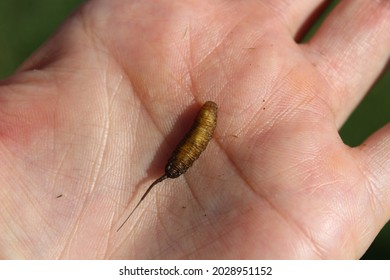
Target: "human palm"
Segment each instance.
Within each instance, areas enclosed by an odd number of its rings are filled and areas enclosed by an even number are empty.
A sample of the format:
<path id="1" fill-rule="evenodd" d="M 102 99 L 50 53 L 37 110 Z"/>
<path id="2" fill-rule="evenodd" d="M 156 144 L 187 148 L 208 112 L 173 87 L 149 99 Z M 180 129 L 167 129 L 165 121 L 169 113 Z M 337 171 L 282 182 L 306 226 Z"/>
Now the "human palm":
<path id="1" fill-rule="evenodd" d="M 294 39 L 321 1 L 303 1 L 296 5 L 294 1 L 90 1 L 71 17 L 50 40 L 27 61 L 15 75 L 2 82 L 0 89 L 0 159 L 1 197 L 0 250 L 2 258 L 202 258 L 360 258 L 389 217 L 390 195 L 390 129 L 388 125 L 372 136 L 361 147 L 351 148 L 344 145 L 337 131 L 386 64 L 390 51 L 390 4 L 385 1 L 344 1 L 328 18 L 320 30 L 307 44 L 297 44 Z M 209 99 L 219 105 L 217 130 L 206 150 L 185 175 L 173 180 L 169 179 L 156 186 L 120 231 L 116 232 L 152 181 L 162 174 L 169 155 L 188 129 L 201 104 Z"/>

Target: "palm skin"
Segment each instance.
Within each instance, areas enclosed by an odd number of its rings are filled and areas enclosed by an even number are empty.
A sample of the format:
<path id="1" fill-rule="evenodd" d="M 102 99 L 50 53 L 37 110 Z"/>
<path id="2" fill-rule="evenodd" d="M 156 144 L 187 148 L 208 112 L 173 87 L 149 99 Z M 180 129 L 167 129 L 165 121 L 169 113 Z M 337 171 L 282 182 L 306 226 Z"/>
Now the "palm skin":
<path id="1" fill-rule="evenodd" d="M 88 2 L 66 22 L 56 34 L 21 67 L 15 75 L 2 82 L 0 89 L 0 174 L 2 207 L 0 229 L 1 258 L 86 258 L 187 259 L 268 258 L 301 259 L 360 258 L 389 217 L 390 193 L 390 127 L 385 127 L 354 149 L 344 145 L 338 134 L 338 129 L 380 73 L 390 55 L 390 4 L 385 1 L 346 1 L 337 8 L 309 43 L 298 45 L 293 38 L 320 1 L 302 1 L 304 6 L 294 8 L 290 1 L 242 1 L 101 1 Z M 174 180 L 168 179 L 156 186 L 121 230 L 116 231 L 152 181 L 161 175 L 169 155 L 189 127 L 201 104 L 209 99 L 219 105 L 217 130 L 206 150 L 186 174 Z M 376 17 L 360 12 L 369 9 Z"/>

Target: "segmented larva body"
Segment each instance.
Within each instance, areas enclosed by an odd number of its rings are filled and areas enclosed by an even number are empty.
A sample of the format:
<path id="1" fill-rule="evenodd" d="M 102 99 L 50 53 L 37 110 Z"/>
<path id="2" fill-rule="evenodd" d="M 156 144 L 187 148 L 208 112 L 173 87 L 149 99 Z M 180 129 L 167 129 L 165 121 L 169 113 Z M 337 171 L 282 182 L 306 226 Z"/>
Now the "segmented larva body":
<path id="1" fill-rule="evenodd" d="M 216 126 L 217 118 L 217 105 L 211 101 L 207 101 L 201 108 L 191 128 L 173 152 L 165 168 L 165 175 L 169 178 L 175 178 L 185 173 L 188 169 L 206 148 L 213 135 Z"/>
<path id="2" fill-rule="evenodd" d="M 212 137 L 217 124 L 217 104 L 211 101 L 207 101 L 201 108 L 191 128 L 177 146 L 173 152 L 165 167 L 165 173 L 151 184 L 136 206 L 117 230 L 118 232 L 127 221 L 150 191 L 155 185 L 168 178 L 176 178 L 185 173 L 192 165 L 196 159 L 198 159 L 202 152 L 204 151 Z"/>

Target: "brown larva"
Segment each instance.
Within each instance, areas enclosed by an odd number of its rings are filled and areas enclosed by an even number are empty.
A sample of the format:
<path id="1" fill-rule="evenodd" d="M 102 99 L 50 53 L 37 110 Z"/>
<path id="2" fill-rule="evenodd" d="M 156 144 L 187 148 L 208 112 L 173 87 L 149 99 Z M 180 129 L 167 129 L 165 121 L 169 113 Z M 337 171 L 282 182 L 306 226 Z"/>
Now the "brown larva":
<path id="1" fill-rule="evenodd" d="M 217 118 L 217 104 L 211 101 L 207 101 L 201 108 L 191 128 L 175 149 L 172 154 L 165 167 L 165 173 L 151 184 L 135 207 L 118 229 L 117 232 L 120 230 L 137 208 L 153 187 L 157 184 L 168 178 L 176 178 L 183 174 L 191 167 L 195 160 L 199 158 L 200 155 L 205 149 L 211 139 L 216 126 Z"/>

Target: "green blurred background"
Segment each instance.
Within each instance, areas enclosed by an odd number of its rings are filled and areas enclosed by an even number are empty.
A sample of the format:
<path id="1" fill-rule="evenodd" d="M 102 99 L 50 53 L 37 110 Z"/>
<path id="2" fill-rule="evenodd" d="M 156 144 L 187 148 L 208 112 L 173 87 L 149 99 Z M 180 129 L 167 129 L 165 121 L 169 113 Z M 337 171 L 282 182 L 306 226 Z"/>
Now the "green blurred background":
<path id="1" fill-rule="evenodd" d="M 85 1 L 77 0 L 0 0 L 0 79 L 7 77 L 38 47 L 53 33 L 61 22 L 75 9 Z M 341 136 L 346 144 L 353 146 L 358 145 L 371 134 L 385 124 L 390 121 L 390 71 L 387 71 L 378 81 L 363 101 L 354 112 L 340 131 Z M 372 245 L 363 257 L 363 259 L 390 259 L 390 225 L 388 224 L 380 233 Z M 315 32 L 324 16 L 340 1 L 332 1 L 332 3 L 327 9 L 325 13 L 309 33 L 308 37 Z"/>

